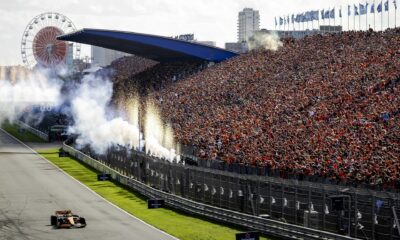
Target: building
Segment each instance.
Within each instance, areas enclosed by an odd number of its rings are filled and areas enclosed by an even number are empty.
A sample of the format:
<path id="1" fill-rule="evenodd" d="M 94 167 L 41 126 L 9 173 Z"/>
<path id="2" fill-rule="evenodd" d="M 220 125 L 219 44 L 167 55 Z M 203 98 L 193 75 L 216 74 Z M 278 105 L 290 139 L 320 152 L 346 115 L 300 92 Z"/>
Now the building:
<path id="1" fill-rule="evenodd" d="M 277 31 L 262 29 L 258 31 L 255 31 L 254 34 L 263 34 L 274 33 L 278 34 L 279 38 L 289 38 L 300 39 L 305 37 L 306 36 L 311 36 L 317 34 L 335 33 L 342 32 L 342 26 L 322 25 L 320 25 L 318 29 L 295 30 L 286 31 L 278 30 Z"/>
<path id="2" fill-rule="evenodd" d="M 73 49 L 74 51 L 73 47 L 73 43 L 68 43 L 67 53 L 66 60 L 66 64 L 68 69 L 72 69 L 73 67 L 73 56 L 74 58 Z"/>
<path id="3" fill-rule="evenodd" d="M 196 41 L 194 42 L 198 43 L 210 46 L 216 47 L 216 42 L 214 41 Z"/>
<path id="4" fill-rule="evenodd" d="M 119 58 L 130 55 L 126 53 L 113 50 L 95 46 L 91 46 L 91 50 L 92 64 L 95 65 L 103 67 L 110 65 L 111 62 Z"/>
<path id="5" fill-rule="evenodd" d="M 256 11 L 251 8 L 244 8 L 243 11 L 239 12 L 238 17 L 238 42 L 244 42 L 248 40 L 254 33 L 254 31 L 258 31 L 260 27 L 260 20 L 259 11 Z"/>
<path id="6" fill-rule="evenodd" d="M 225 44 L 225 48 L 226 50 L 241 54 L 244 53 L 246 53 L 248 51 L 247 42 L 228 42 L 226 43 Z"/>

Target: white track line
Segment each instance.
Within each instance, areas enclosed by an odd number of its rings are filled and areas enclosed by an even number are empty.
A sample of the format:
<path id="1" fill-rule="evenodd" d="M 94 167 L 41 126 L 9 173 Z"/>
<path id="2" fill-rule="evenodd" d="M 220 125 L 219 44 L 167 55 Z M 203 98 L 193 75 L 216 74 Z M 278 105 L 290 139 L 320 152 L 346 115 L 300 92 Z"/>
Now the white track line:
<path id="1" fill-rule="evenodd" d="M 94 194 L 108 203 L 121 211 L 134 219 L 135 219 L 155 230 L 160 232 L 176 240 L 180 240 L 179 239 L 147 223 L 128 212 L 118 206 L 114 204 L 97 193 L 81 182 L 70 175 L 53 163 L 47 159 L 45 158 L 33 149 L 3 129 L 1 127 L 0 130 L 2 131 L 23 145 L 41 158 L 43 159 L 55 167 L 63 173 L 71 178 L 88 190 Z"/>

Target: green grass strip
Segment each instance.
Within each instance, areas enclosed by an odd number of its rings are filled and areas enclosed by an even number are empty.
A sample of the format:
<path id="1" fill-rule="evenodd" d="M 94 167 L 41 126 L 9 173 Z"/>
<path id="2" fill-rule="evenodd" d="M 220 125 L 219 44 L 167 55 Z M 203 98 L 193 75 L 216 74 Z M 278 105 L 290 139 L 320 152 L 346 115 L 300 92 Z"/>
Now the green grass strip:
<path id="1" fill-rule="evenodd" d="M 97 172 L 88 166 L 74 159 L 68 157 L 58 158 L 58 149 L 52 149 L 39 151 L 41 155 L 59 167 L 67 173 L 109 201 L 135 216 L 152 225 L 182 240 L 224 240 L 235 239 L 235 234 L 239 232 L 244 231 L 237 228 L 226 226 L 196 217 L 168 209 L 147 209 L 147 201 L 140 195 L 119 184 L 108 181 L 97 181 Z"/>
<path id="2" fill-rule="evenodd" d="M 31 142 L 40 143 L 45 142 L 44 140 L 33 134 L 25 129 L 22 131 L 18 130 L 21 128 L 18 125 L 9 123 L 10 122 L 4 122 L 0 127 L 21 141 L 26 142 Z"/>

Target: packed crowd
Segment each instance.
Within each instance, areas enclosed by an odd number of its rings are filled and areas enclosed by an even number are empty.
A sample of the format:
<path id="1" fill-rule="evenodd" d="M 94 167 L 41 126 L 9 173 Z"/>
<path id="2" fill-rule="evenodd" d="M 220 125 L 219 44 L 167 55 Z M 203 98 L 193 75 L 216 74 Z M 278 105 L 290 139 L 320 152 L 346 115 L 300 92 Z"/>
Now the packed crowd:
<path id="1" fill-rule="evenodd" d="M 173 83 L 185 78 L 204 69 L 208 66 L 202 62 L 197 61 L 175 62 L 169 62 L 152 64 L 148 64 L 145 60 L 144 62 L 136 62 L 135 65 L 141 65 L 142 69 L 144 64 L 146 66 L 145 70 L 139 72 L 129 73 L 129 67 L 127 67 L 127 74 L 123 74 L 123 77 L 120 76 L 120 72 L 124 73 L 125 71 L 117 70 L 126 68 L 118 65 L 124 65 L 124 62 L 118 62 L 114 63 L 119 67 L 111 66 L 111 69 L 116 69 L 113 76 L 117 76 L 113 79 L 114 85 L 114 104 L 123 108 L 129 100 L 139 96 L 143 98 L 149 94 L 147 93 L 161 90 Z M 139 67 L 135 66 L 134 69 Z"/>
<path id="2" fill-rule="evenodd" d="M 253 164 L 281 171 L 283 178 L 288 174 L 305 175 L 316 175 L 336 180 L 389 186 L 399 184 L 400 172 L 400 29 L 392 29 L 384 32 L 345 32 L 333 35 L 317 35 L 300 40 L 286 39 L 283 47 L 276 51 L 257 50 L 216 65 L 176 83 L 166 86 L 160 90 L 156 86 L 151 96 L 158 100 L 164 119 L 172 124 L 176 139 L 183 144 L 196 146 L 198 157 L 205 159 L 221 159 L 229 163 Z M 132 77 L 143 81 L 141 76 L 148 76 L 144 73 Z M 173 78 L 169 75 L 160 77 Z"/>
<path id="3" fill-rule="evenodd" d="M 98 74 L 106 75 L 110 75 L 111 78 L 114 83 L 118 83 L 131 77 L 132 76 L 144 71 L 152 67 L 157 64 L 157 62 L 144 58 L 138 56 L 132 55 L 133 56 L 128 56 L 116 59 L 110 65 L 105 68 L 100 70 Z"/>

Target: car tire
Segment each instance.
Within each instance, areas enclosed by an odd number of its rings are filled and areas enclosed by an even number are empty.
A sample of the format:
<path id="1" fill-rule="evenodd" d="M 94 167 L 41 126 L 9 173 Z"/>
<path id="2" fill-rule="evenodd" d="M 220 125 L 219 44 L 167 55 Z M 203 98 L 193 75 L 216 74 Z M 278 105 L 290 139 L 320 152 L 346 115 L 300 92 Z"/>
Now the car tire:
<path id="1" fill-rule="evenodd" d="M 86 222 L 85 218 L 81 217 L 80 220 L 80 222 L 83 226 L 84 227 L 87 225 Z"/>
<path id="2" fill-rule="evenodd" d="M 51 218 L 51 224 L 52 226 L 56 226 L 57 224 L 57 216 L 52 215 Z"/>

